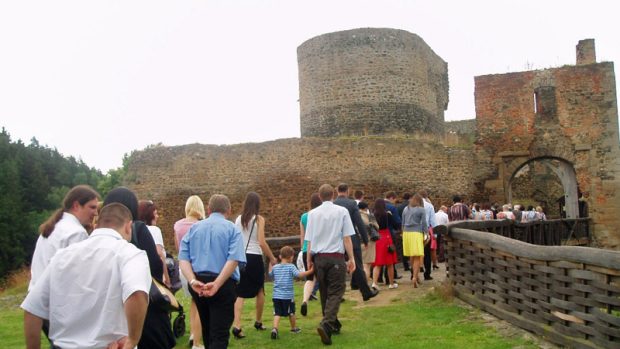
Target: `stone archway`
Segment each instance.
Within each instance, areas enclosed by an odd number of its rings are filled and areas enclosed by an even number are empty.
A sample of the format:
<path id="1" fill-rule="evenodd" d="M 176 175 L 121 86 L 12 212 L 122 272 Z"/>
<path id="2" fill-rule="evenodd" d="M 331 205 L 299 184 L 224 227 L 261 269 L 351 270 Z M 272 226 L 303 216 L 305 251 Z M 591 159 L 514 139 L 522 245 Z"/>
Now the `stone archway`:
<path id="1" fill-rule="evenodd" d="M 523 162 L 511 171 L 506 184 L 506 189 L 508 202 L 513 202 L 513 184 L 523 175 L 530 171 L 529 176 L 537 177 L 533 169 L 536 167 L 546 169 L 548 173 L 553 173 L 559 181 L 563 190 L 564 212 L 566 218 L 579 218 L 578 195 L 578 186 L 576 172 L 572 163 L 564 159 L 556 157 L 536 157 L 538 158 L 529 159 Z M 534 180 L 527 181 L 525 185 L 539 186 L 545 181 L 538 181 Z"/>

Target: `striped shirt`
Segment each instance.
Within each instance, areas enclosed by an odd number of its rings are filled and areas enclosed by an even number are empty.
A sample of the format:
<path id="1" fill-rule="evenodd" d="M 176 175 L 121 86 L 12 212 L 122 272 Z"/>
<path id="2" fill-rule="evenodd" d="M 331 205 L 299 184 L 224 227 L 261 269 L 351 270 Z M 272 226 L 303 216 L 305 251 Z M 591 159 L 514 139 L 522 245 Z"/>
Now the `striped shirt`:
<path id="1" fill-rule="evenodd" d="M 279 264 L 275 265 L 269 273 L 269 276 L 274 279 L 273 294 L 272 299 L 293 300 L 294 298 L 294 287 L 293 283 L 295 278 L 299 276 L 299 271 L 293 264 L 288 263 L 284 264 Z"/>

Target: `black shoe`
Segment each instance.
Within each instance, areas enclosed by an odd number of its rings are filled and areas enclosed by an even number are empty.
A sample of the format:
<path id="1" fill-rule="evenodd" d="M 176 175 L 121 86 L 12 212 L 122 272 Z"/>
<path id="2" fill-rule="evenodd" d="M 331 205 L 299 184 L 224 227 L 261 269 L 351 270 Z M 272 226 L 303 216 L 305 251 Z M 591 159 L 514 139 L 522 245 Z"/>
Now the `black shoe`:
<path id="1" fill-rule="evenodd" d="M 424 280 L 433 280 L 433 277 L 429 276 L 424 276 Z"/>
<path id="2" fill-rule="evenodd" d="M 432 268 L 435 269 L 439 269 L 439 266 L 437 265 L 433 265 Z"/>
<path id="3" fill-rule="evenodd" d="M 371 289 L 370 293 L 366 296 L 363 297 L 364 302 L 365 301 L 369 301 L 368 300 L 378 295 L 379 293 L 379 291 L 377 290 Z"/>
<path id="4" fill-rule="evenodd" d="M 307 303 L 305 302 L 303 302 L 301 306 L 301 307 L 300 311 L 302 316 L 307 316 Z"/>
<path id="5" fill-rule="evenodd" d="M 315 294 L 311 294 L 309 298 L 311 301 L 314 300 L 318 300 L 318 299 Z"/>
<path id="6" fill-rule="evenodd" d="M 335 329 L 334 327 L 331 331 L 332 334 L 340 334 L 340 333 L 342 326 L 342 325 L 338 319 L 336 319 L 335 322 Z"/>
<path id="7" fill-rule="evenodd" d="M 319 325 L 319 326 L 317 329 L 317 331 L 321 339 L 322 343 L 326 345 L 330 345 L 332 344 L 331 335 L 330 331 L 326 329 L 323 325 Z"/>
<path id="8" fill-rule="evenodd" d="M 254 326 L 257 329 L 255 330 L 259 330 L 262 331 L 267 329 L 264 327 L 262 322 L 255 321 Z"/>
<path id="9" fill-rule="evenodd" d="M 402 279 L 402 275 L 397 275 L 399 276 L 395 276 L 394 279 Z"/>
<path id="10" fill-rule="evenodd" d="M 272 328 L 271 335 L 271 339 L 276 340 L 274 339 L 278 339 L 279 335 L 278 337 L 278 330 L 274 328 L 273 330 Z"/>
<path id="11" fill-rule="evenodd" d="M 233 336 L 237 339 L 241 339 L 246 337 L 245 336 L 242 332 L 242 330 L 243 329 L 239 328 L 232 327 L 232 332 Z"/>
<path id="12" fill-rule="evenodd" d="M 420 267 L 420 272 L 424 273 L 422 272 L 424 272 L 424 268 L 422 267 Z"/>

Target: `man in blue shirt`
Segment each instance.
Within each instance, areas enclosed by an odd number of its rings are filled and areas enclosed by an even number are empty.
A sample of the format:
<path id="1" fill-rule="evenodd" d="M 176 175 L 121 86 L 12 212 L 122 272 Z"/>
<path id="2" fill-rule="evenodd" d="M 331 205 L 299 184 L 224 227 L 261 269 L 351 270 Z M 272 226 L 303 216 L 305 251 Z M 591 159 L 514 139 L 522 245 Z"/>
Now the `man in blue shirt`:
<path id="1" fill-rule="evenodd" d="M 236 228 L 234 224 L 226 219 L 231 214 L 231 207 L 229 199 L 225 195 L 215 194 L 210 198 L 208 206 L 209 218 L 195 223 L 181 241 L 179 256 L 181 270 L 189 282 L 190 293 L 196 304 L 202 325 L 203 340 L 209 349 L 227 348 L 230 335 L 229 330 L 232 324 L 234 316 L 234 305 L 236 298 L 236 284 L 239 280 L 240 276 L 237 264 L 246 262 L 242 233 Z"/>

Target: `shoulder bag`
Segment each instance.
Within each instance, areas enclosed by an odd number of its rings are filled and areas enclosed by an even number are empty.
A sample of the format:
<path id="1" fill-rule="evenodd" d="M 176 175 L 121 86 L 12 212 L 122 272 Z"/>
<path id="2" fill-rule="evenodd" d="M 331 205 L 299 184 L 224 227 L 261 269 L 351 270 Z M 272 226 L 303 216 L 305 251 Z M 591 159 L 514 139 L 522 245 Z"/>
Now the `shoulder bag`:
<path id="1" fill-rule="evenodd" d="M 250 232 L 247 243 L 245 249 L 244 253 L 247 254 L 247 251 L 249 244 L 253 231 L 255 225 L 258 218 L 258 215 L 255 215 L 254 220 L 254 221 L 252 224 Z M 245 272 L 247 264 L 247 262 L 245 263 L 239 263 L 238 267 L 240 272 Z"/>

